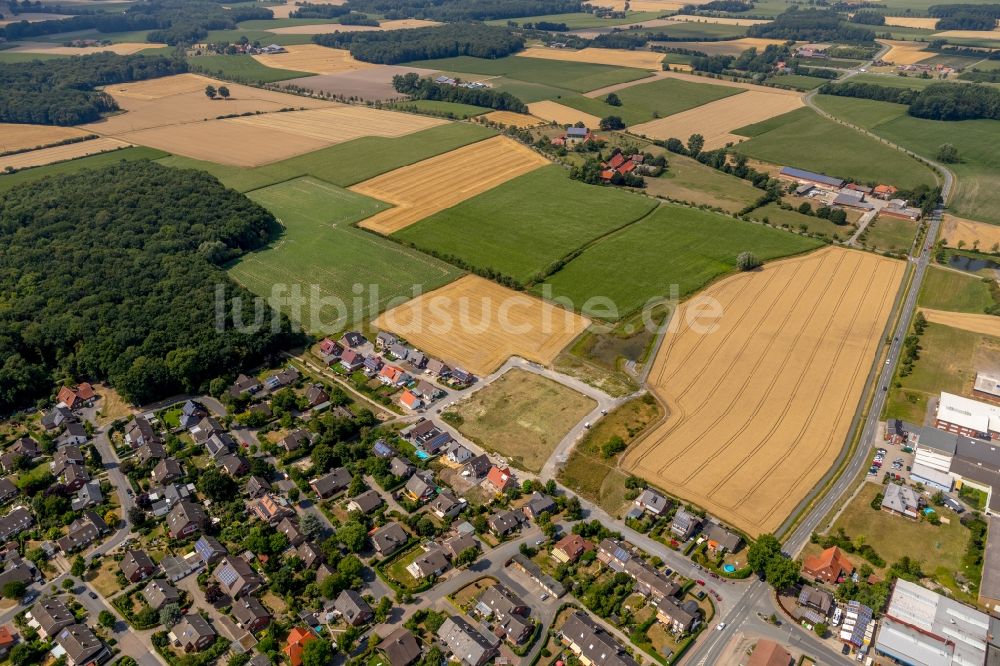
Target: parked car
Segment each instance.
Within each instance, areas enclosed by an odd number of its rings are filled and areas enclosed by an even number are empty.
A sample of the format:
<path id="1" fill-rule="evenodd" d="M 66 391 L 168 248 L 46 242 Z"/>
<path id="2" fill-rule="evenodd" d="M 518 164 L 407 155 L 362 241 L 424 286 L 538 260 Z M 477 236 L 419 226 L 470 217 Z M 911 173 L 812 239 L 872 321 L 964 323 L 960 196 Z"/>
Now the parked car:
<path id="1" fill-rule="evenodd" d="M 726 623 L 724 622 L 720 622 L 716 627 L 716 631 L 721 631 L 725 629 L 726 625 Z"/>
<path id="2" fill-rule="evenodd" d="M 695 582 L 700 586 L 704 586 L 706 582 L 700 579 L 699 579 Z"/>
<path id="3" fill-rule="evenodd" d="M 841 651 L 843 655 L 849 655 L 851 650 L 850 645 L 845 643 L 843 646 Z"/>

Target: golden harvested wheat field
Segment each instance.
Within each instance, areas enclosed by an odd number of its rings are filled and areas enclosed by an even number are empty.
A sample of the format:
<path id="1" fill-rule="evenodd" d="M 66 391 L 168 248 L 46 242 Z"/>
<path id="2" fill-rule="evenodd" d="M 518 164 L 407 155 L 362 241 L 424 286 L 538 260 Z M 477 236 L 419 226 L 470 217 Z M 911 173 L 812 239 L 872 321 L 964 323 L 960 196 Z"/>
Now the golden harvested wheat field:
<path id="1" fill-rule="evenodd" d="M 127 147 L 131 144 L 114 139 L 101 137 L 95 139 L 19 153 L 0 158 L 0 172 L 8 167 L 17 169 L 40 166 Z"/>
<path id="2" fill-rule="evenodd" d="M 431 215 L 495 187 L 511 179 L 548 164 L 547 160 L 536 152 L 509 138 L 496 136 L 389 172 L 350 187 L 354 191 L 392 204 L 396 207 L 381 212 L 362 221 L 359 226 L 387 235 L 395 232 Z"/>
<path id="3" fill-rule="evenodd" d="M 598 64 L 660 71 L 664 54 L 647 51 L 633 51 L 621 49 L 586 48 L 579 50 L 539 47 L 530 47 L 517 54 L 518 56 L 545 59 Z"/>
<path id="4" fill-rule="evenodd" d="M 539 118 L 528 114 L 524 114 L 507 111 L 494 111 L 478 117 L 479 119 L 510 126 L 522 128 L 536 126 L 545 122 Z"/>
<path id="5" fill-rule="evenodd" d="M 937 23 L 939 19 L 928 17 L 899 17 L 885 16 L 885 25 L 921 29 L 935 29 Z"/>
<path id="6" fill-rule="evenodd" d="M 988 40 L 1000 40 L 1000 30 L 995 29 L 991 31 L 961 30 L 947 30 L 933 34 L 930 38 L 948 38 L 965 39 Z"/>
<path id="7" fill-rule="evenodd" d="M 223 115 L 277 111 L 284 108 L 321 108 L 335 106 L 332 102 L 224 82 L 192 74 L 183 74 L 174 76 L 128 84 L 108 86 L 104 90 L 113 96 L 125 112 L 82 126 L 83 130 L 103 135 L 115 136 L 150 128 L 171 126 L 214 119 Z M 206 85 L 227 86 L 231 93 L 230 100 L 211 100 L 204 93 Z"/>
<path id="8" fill-rule="evenodd" d="M 1000 317 L 986 314 L 963 313 L 937 310 L 925 308 L 920 308 L 926 319 L 930 322 L 989 336 L 1000 337 Z"/>
<path id="9" fill-rule="evenodd" d="M 331 144 L 366 136 L 398 137 L 449 122 L 443 119 L 358 106 L 343 105 L 329 108 L 292 112 L 266 114 L 237 118 L 227 121 L 246 127 L 287 132 L 300 136 L 315 138 Z"/>
<path id="10" fill-rule="evenodd" d="M 77 137 L 87 136 L 88 132 L 72 127 L 7 123 L 0 123 L 0 152 L 5 152 L 42 147 Z"/>
<path id="11" fill-rule="evenodd" d="M 445 286 L 383 313 L 374 323 L 377 328 L 391 331 L 431 355 L 481 376 L 494 371 L 511 356 L 515 355 L 547 365 L 553 361 L 560 351 L 589 326 L 590 321 L 586 318 L 532 296 L 512 290 L 475 275 L 467 275 Z"/>
<path id="12" fill-rule="evenodd" d="M 771 19 L 755 19 L 733 18 L 677 14 L 672 16 L 667 19 L 669 21 L 674 21 L 700 23 L 708 23 L 741 26 L 747 26 L 770 23 Z"/>
<path id="13" fill-rule="evenodd" d="M 925 43 L 917 43 L 905 41 L 883 40 L 878 40 L 882 43 L 891 46 L 890 50 L 882 57 L 882 60 L 897 65 L 903 65 L 914 64 L 926 59 L 934 55 L 934 53 L 922 50 L 927 46 Z"/>
<path id="14" fill-rule="evenodd" d="M 333 49 L 313 44 L 285 46 L 288 53 L 259 55 L 251 56 L 266 67 L 321 74 L 330 74 L 374 67 L 378 65 L 360 61 L 353 58 L 349 51 L 341 49 Z"/>
<path id="15" fill-rule="evenodd" d="M 10 53 L 34 53 L 50 55 L 66 55 L 71 56 L 96 54 L 94 53 L 110 52 L 120 55 L 130 55 L 147 49 L 162 48 L 168 45 L 160 43 L 117 43 L 104 46 L 78 47 L 70 47 L 52 43 L 38 42 L 20 42 L 19 45 L 5 50 Z"/>
<path id="16" fill-rule="evenodd" d="M 710 0 L 699 0 L 695 2 L 680 2 L 672 0 L 632 0 L 628 3 L 630 11 L 645 12 L 658 12 L 677 11 L 690 4 L 701 4 Z M 599 0 L 590 4 L 602 7 L 607 7 L 619 11 L 624 11 L 624 7 L 626 0 Z"/>
<path id="17" fill-rule="evenodd" d="M 379 26 L 344 25 L 335 23 L 322 23 L 291 26 L 270 29 L 267 31 L 276 34 L 309 35 L 339 32 L 398 30 L 441 25 L 439 22 L 419 19 L 402 19 L 398 20 L 382 21 Z"/>
<path id="18" fill-rule="evenodd" d="M 598 127 L 601 119 L 594 115 L 551 101 L 541 101 L 528 104 L 529 113 L 534 116 L 563 125 L 571 125 L 581 121 L 588 127 Z"/>
<path id="19" fill-rule="evenodd" d="M 699 42 L 695 41 L 679 42 L 658 42 L 663 46 L 689 49 L 703 52 L 709 55 L 732 55 L 737 56 L 747 49 L 753 47 L 761 50 L 772 44 L 784 44 L 782 40 L 746 37 L 737 39 L 714 42 Z M 718 84 L 722 81 L 712 80 L 712 84 Z"/>
<path id="20" fill-rule="evenodd" d="M 964 247 L 971 247 L 978 241 L 978 248 L 982 250 L 990 250 L 994 244 L 1000 244 L 1000 226 L 970 220 L 945 213 L 943 217 L 939 238 L 945 241 L 948 247 L 957 247 L 959 241 L 964 241 Z"/>
<path id="21" fill-rule="evenodd" d="M 748 90 L 744 92 L 669 116 L 630 127 L 628 132 L 656 139 L 684 138 L 698 132 L 705 137 L 705 149 L 710 150 L 721 147 L 730 142 L 738 142 L 745 138 L 730 133 L 733 129 L 760 122 L 803 106 L 802 97 Z"/>
<path id="22" fill-rule="evenodd" d="M 649 386 L 669 408 L 670 417 L 624 455 L 623 468 L 689 500 L 752 536 L 776 530 L 834 463 L 842 449 L 889 316 L 906 264 L 869 253 L 830 247 L 808 255 L 766 265 L 763 269 L 725 279 L 679 307 L 673 319 L 682 323 L 706 298 L 716 300 L 723 312 L 713 333 L 700 333 L 683 324 L 668 333 L 650 371 Z"/>

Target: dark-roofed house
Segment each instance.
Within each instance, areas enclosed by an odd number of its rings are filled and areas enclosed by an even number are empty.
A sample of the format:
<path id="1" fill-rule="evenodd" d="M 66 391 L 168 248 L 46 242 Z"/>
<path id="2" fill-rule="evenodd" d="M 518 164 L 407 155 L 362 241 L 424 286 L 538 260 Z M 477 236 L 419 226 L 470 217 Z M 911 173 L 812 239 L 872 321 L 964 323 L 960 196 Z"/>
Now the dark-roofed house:
<path id="1" fill-rule="evenodd" d="M 833 605 L 833 596 L 827 592 L 809 585 L 803 585 L 798 598 L 797 603 L 801 606 L 815 610 L 822 614 L 825 618 L 830 612 Z"/>
<path id="2" fill-rule="evenodd" d="M 203 535 L 195 542 L 195 550 L 205 564 L 213 564 L 229 552 L 222 543 L 213 536 Z"/>
<path id="3" fill-rule="evenodd" d="M 464 666 L 482 666 L 496 654 L 496 649 L 492 643 L 467 621 L 459 616 L 451 616 L 443 623 L 438 631 L 438 637 L 446 646 L 454 658 Z"/>
<path id="4" fill-rule="evenodd" d="M 680 540 L 685 541 L 691 537 L 701 524 L 700 518 L 684 509 L 680 508 L 675 514 L 670 528 L 673 535 Z"/>
<path id="5" fill-rule="evenodd" d="M 530 497 L 528 501 L 522 508 L 524 515 L 528 518 L 536 520 L 543 513 L 554 514 L 557 510 L 557 506 L 555 502 L 551 497 L 536 491 Z"/>
<path id="6" fill-rule="evenodd" d="M 496 513 L 489 517 L 487 521 L 490 531 L 495 535 L 499 537 L 504 537 L 520 529 L 522 520 L 522 515 L 514 511 L 507 510 Z"/>
<path id="7" fill-rule="evenodd" d="M 67 491 L 74 492 L 83 487 L 90 480 L 90 476 L 84 465 L 71 464 L 67 464 L 63 470 L 60 480 L 63 486 Z"/>
<path id="8" fill-rule="evenodd" d="M 161 439 L 147 419 L 140 415 L 136 415 L 126 427 L 124 438 L 126 443 L 134 450 L 154 442 L 162 443 Z"/>
<path id="9" fill-rule="evenodd" d="M 174 646 L 182 649 L 187 653 L 202 651 L 211 645 L 216 637 L 216 632 L 202 616 L 194 613 L 183 616 L 180 622 L 173 627 L 168 636 Z"/>
<path id="10" fill-rule="evenodd" d="M 355 348 L 359 347 L 365 344 L 367 340 L 360 332 L 354 331 L 349 331 L 344 333 L 339 342 L 346 347 Z"/>
<path id="11" fill-rule="evenodd" d="M 176 460 L 172 458 L 164 458 L 155 466 L 151 473 L 151 477 L 155 483 L 162 485 L 182 477 L 184 474 L 182 465 Z"/>
<path id="12" fill-rule="evenodd" d="M 391 458 L 389 470 L 392 475 L 398 478 L 402 478 L 410 476 L 414 472 L 415 467 L 412 463 L 397 456 Z"/>
<path id="13" fill-rule="evenodd" d="M 25 506 L 16 506 L 7 515 L 0 519 L 0 541 L 6 542 L 21 532 L 27 529 L 33 524 L 34 520 L 32 515 Z"/>
<path id="14" fill-rule="evenodd" d="M 53 637 L 62 629 L 75 623 L 75 617 L 62 600 L 54 597 L 42 597 L 26 612 L 26 617 L 30 626 L 36 629 L 42 638 Z"/>
<path id="15" fill-rule="evenodd" d="M 188 501 L 181 500 L 167 515 L 168 534 L 173 538 L 184 538 L 201 530 L 207 522 L 207 517 L 201 505 Z"/>
<path id="16" fill-rule="evenodd" d="M 629 559 L 625 566 L 625 572 L 632 576 L 636 582 L 635 591 L 652 599 L 655 605 L 662 603 L 664 599 L 676 597 L 680 590 L 680 585 L 661 574 L 638 557 Z"/>
<path id="17" fill-rule="evenodd" d="M 594 549 L 594 545 L 578 534 L 569 533 L 558 541 L 553 548 L 551 555 L 557 561 L 563 563 L 569 563 L 577 561 L 582 555 L 586 551 Z"/>
<path id="18" fill-rule="evenodd" d="M 300 377 L 298 370 L 290 366 L 286 368 L 268 376 L 264 381 L 264 386 L 269 390 L 273 391 L 292 384 L 298 381 Z"/>
<path id="19" fill-rule="evenodd" d="M 734 552 L 738 550 L 742 544 L 742 537 L 736 533 L 726 529 L 718 523 L 713 522 L 709 522 L 702 530 L 703 535 L 707 537 L 707 547 L 714 554 L 721 554 L 727 552 Z"/>
<path id="20" fill-rule="evenodd" d="M 261 389 L 261 384 L 256 378 L 248 376 L 244 374 L 240 374 L 230 389 L 230 396 L 237 398 L 246 395 L 255 393 Z"/>
<path id="21" fill-rule="evenodd" d="M 52 471 L 57 476 L 62 474 L 68 465 L 84 465 L 85 459 L 79 446 L 75 445 L 68 445 L 58 450 L 53 456 L 53 461 L 51 465 Z"/>
<path id="22" fill-rule="evenodd" d="M 371 540 L 376 551 L 384 557 L 394 552 L 409 541 L 409 535 L 398 522 L 391 522 L 375 531 L 371 535 Z"/>
<path id="23" fill-rule="evenodd" d="M 290 516 L 282 519 L 277 526 L 277 531 L 285 535 L 292 546 L 297 546 L 305 540 L 305 537 L 299 529 L 297 523 Z"/>
<path id="24" fill-rule="evenodd" d="M 164 579 L 153 579 L 142 589 L 142 594 L 150 607 L 158 610 L 164 606 L 171 603 L 178 603 L 180 599 L 180 593 L 171 583 Z"/>
<path id="25" fill-rule="evenodd" d="M 141 581 L 153 574 L 156 570 L 156 566 L 150 557 L 143 550 L 129 550 L 125 554 L 120 563 L 120 567 L 125 577 L 129 582 L 134 583 Z"/>
<path id="26" fill-rule="evenodd" d="M 63 424 L 74 421 L 76 418 L 68 408 L 64 406 L 58 405 L 42 416 L 41 425 L 47 430 L 53 430 L 62 426 Z"/>
<path id="27" fill-rule="evenodd" d="M 6 502 L 16 497 L 19 491 L 17 487 L 9 477 L 0 478 L 0 503 Z"/>
<path id="28" fill-rule="evenodd" d="M 462 552 L 470 548 L 474 548 L 478 550 L 480 546 L 479 542 L 472 534 L 461 534 L 445 540 L 442 544 L 442 548 L 449 557 L 453 559 Z"/>
<path id="29" fill-rule="evenodd" d="M 221 561 L 213 573 L 214 578 L 218 581 L 223 591 L 229 596 L 234 599 L 252 592 L 261 585 L 262 580 L 253 568 L 244 559 L 227 555 Z"/>
<path id="30" fill-rule="evenodd" d="M 67 666 L 81 666 L 92 664 L 101 663 L 111 657 L 111 652 L 101 641 L 88 626 L 80 624 L 72 624 L 61 629 L 55 637 L 55 641 L 65 654 Z"/>
<path id="31" fill-rule="evenodd" d="M 137 454 L 141 462 L 144 464 L 154 460 L 162 460 L 167 457 L 166 449 L 162 443 L 158 442 L 153 442 L 149 444 L 142 446 L 137 450 Z"/>
<path id="32" fill-rule="evenodd" d="M 657 516 L 661 515 L 667 510 L 670 505 L 666 497 L 652 489 L 646 488 L 634 501 L 635 506 L 643 511 Z"/>
<path id="33" fill-rule="evenodd" d="M 443 491 L 429 504 L 430 510 L 436 517 L 442 520 L 452 518 L 460 513 L 466 505 L 466 500 L 457 498 L 449 491 Z"/>
<path id="34" fill-rule="evenodd" d="M 241 456 L 236 454 L 225 454 L 217 459 L 218 466 L 224 470 L 229 476 L 238 477 L 243 475 L 249 472 L 249 462 Z"/>
<path id="35" fill-rule="evenodd" d="M 272 525 L 279 523 L 283 518 L 294 515 L 294 509 L 286 506 L 284 500 L 273 494 L 268 493 L 251 503 L 251 510 L 259 519 Z"/>
<path id="36" fill-rule="evenodd" d="M 673 633 L 683 633 L 691 631 L 700 617 L 700 610 L 696 602 L 690 600 L 681 604 L 672 599 L 668 599 L 657 607 L 657 620 L 668 627 Z"/>
<path id="37" fill-rule="evenodd" d="M 88 546 L 100 536 L 108 531 L 108 527 L 103 519 L 91 510 L 86 510 L 81 517 L 75 520 L 69 525 L 67 534 L 57 540 L 57 544 L 64 553 L 69 553 Z"/>
<path id="38" fill-rule="evenodd" d="M 405 485 L 403 490 L 407 497 L 416 502 L 421 502 L 426 501 L 432 497 L 435 491 L 435 487 L 433 481 L 433 475 L 427 472 L 416 472 L 410 478 Z"/>
<path id="39" fill-rule="evenodd" d="M 281 445 L 289 452 L 294 451 L 302 446 L 311 442 L 311 433 L 307 430 L 299 428 L 285 436 L 281 441 Z"/>
<path id="40" fill-rule="evenodd" d="M 375 616 L 368 603 L 354 590 L 347 589 L 342 591 L 335 601 L 334 607 L 348 624 L 355 627 L 363 625 L 370 621 Z"/>
<path id="41" fill-rule="evenodd" d="M 340 467 L 321 477 L 311 480 L 309 484 L 319 497 L 324 499 L 332 496 L 346 489 L 351 483 L 352 477 L 348 470 L 344 467 Z"/>
<path id="42" fill-rule="evenodd" d="M 562 640 L 585 666 L 638 666 L 637 662 L 627 653 L 624 647 L 615 638 L 583 611 L 578 611 L 569 616 L 560 631 Z"/>
<path id="43" fill-rule="evenodd" d="M 330 399 L 323 386 L 319 384 L 313 384 L 308 387 L 305 392 L 305 395 L 307 403 L 310 408 L 315 408 L 328 403 Z"/>
<path id="44" fill-rule="evenodd" d="M 378 509 L 384 504 L 381 496 L 376 490 L 369 490 L 362 493 L 356 497 L 351 499 L 347 506 L 349 511 L 356 511 L 364 514 L 368 514 Z"/>
<path id="45" fill-rule="evenodd" d="M 521 553 L 517 553 L 510 560 L 508 564 L 522 571 L 536 583 L 546 592 L 554 597 L 559 598 L 565 595 L 566 591 L 565 587 L 555 579 L 547 574 L 533 561 Z"/>
<path id="46" fill-rule="evenodd" d="M 252 476 L 246 481 L 245 492 L 252 498 L 256 498 L 261 496 L 271 490 L 271 486 L 269 482 L 261 477 L 257 476 Z"/>
<path id="47" fill-rule="evenodd" d="M 477 599 L 476 608 L 481 615 L 492 620 L 497 635 L 516 644 L 522 643 L 530 636 L 533 626 L 528 618 L 529 608 L 523 600 L 500 582 L 483 590 Z"/>
<path id="48" fill-rule="evenodd" d="M 233 450 L 235 443 L 231 436 L 225 432 L 213 434 L 204 441 L 204 445 L 208 453 L 213 459 L 217 459 L 229 453 Z"/>
<path id="49" fill-rule="evenodd" d="M 376 457 L 387 459 L 390 459 L 397 454 L 395 449 L 383 439 L 379 439 L 373 445 L 372 450 Z"/>
<path id="50" fill-rule="evenodd" d="M 270 622 L 271 618 L 270 614 L 264 606 L 253 596 L 245 596 L 236 600 L 232 605 L 231 612 L 236 619 L 239 626 L 245 630 L 251 632 L 255 632 L 260 630 L 267 626 Z"/>
<path id="51" fill-rule="evenodd" d="M 492 464 L 489 458 L 486 454 L 481 454 L 469 460 L 463 467 L 462 474 L 471 478 L 476 479 L 484 477 L 490 471 Z"/>
<path id="52" fill-rule="evenodd" d="M 64 432 L 57 438 L 56 443 L 57 447 L 61 447 L 71 445 L 82 445 L 89 439 L 89 435 L 84 425 L 76 421 L 71 421 L 66 423 Z"/>
<path id="53" fill-rule="evenodd" d="M 627 564 L 632 558 L 631 552 L 620 542 L 614 539 L 606 538 L 601 541 L 597 548 L 597 559 L 615 572 L 624 572 Z"/>
<path id="54" fill-rule="evenodd" d="M 29 436 L 22 436 L 16 440 L 9 450 L 17 454 L 25 456 L 31 459 L 37 458 L 41 455 L 41 451 L 37 442 Z"/>
<path id="55" fill-rule="evenodd" d="M 438 576 L 449 568 L 450 564 L 443 550 L 435 544 L 429 546 L 425 546 L 425 552 L 415 558 L 406 568 L 413 578 L 419 580 L 427 577 Z"/>
<path id="56" fill-rule="evenodd" d="M 213 435 L 223 433 L 223 429 L 216 419 L 206 416 L 198 421 L 195 425 L 190 428 L 190 433 L 197 444 L 202 445 Z"/>
<path id="57" fill-rule="evenodd" d="M 390 666 L 409 666 L 420 659 L 422 653 L 419 645 L 413 634 L 403 626 L 397 628 L 382 640 L 377 647 L 385 654 Z"/>
<path id="58" fill-rule="evenodd" d="M 181 408 L 181 414 L 179 418 L 179 426 L 184 429 L 188 429 L 196 425 L 200 419 L 208 414 L 203 405 L 196 401 L 192 400 L 187 400 Z"/>
<path id="59" fill-rule="evenodd" d="M 322 564 L 323 558 L 322 551 L 312 543 L 305 541 L 298 546 L 296 550 L 296 554 L 307 568 L 315 568 Z"/>
<path id="60" fill-rule="evenodd" d="M 393 334 L 385 331 L 381 331 L 376 335 L 375 344 L 376 348 L 381 350 L 386 349 L 393 345 L 397 344 L 398 340 Z"/>

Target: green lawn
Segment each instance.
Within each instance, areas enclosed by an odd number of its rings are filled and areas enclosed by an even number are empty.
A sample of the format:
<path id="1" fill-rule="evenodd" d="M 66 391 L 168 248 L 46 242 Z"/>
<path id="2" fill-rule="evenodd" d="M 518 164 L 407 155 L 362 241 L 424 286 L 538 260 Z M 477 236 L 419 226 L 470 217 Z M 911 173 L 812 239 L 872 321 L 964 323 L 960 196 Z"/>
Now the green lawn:
<path id="1" fill-rule="evenodd" d="M 742 26 L 707 23 L 683 22 L 679 21 L 672 25 L 662 26 L 647 29 L 653 34 L 670 36 L 673 41 L 687 40 L 696 41 L 707 38 L 712 39 L 726 39 L 744 37 L 747 33 L 747 26 Z"/>
<path id="2" fill-rule="evenodd" d="M 541 21 L 556 23 L 565 23 L 568 28 L 572 30 L 630 24 L 658 18 L 666 12 L 643 12 L 629 11 L 624 18 L 605 19 L 597 17 L 593 13 L 580 12 L 523 17 L 512 20 L 520 26 L 529 23 L 535 23 Z M 509 19 L 498 19 L 485 22 L 490 25 L 506 26 Z"/>
<path id="3" fill-rule="evenodd" d="M 503 77 L 529 83 L 540 84 L 569 91 L 584 92 L 615 84 L 636 80 L 649 76 L 649 72 L 640 69 L 516 56 L 494 59 L 487 59 L 461 56 L 450 58 L 410 62 L 411 66 L 450 72 Z"/>
<path id="4" fill-rule="evenodd" d="M 664 204 L 650 216 L 593 244 L 547 281 L 553 297 L 567 297 L 587 314 L 607 319 L 616 319 L 637 310 L 649 299 L 670 296 L 671 287 L 676 285 L 676 294 L 680 299 L 691 295 L 719 276 L 734 270 L 737 255 L 744 250 L 752 251 L 763 260 L 799 253 L 821 246 L 819 241 L 757 224 L 747 223 L 706 211 L 670 204 Z M 614 304 L 618 316 L 610 316 L 602 305 L 586 306 L 584 301 L 600 296 Z M 534 290 L 544 293 L 545 284 Z"/>
<path id="5" fill-rule="evenodd" d="M 890 388 L 884 416 L 888 418 L 899 418 L 922 424 L 926 413 L 928 400 L 939 395 L 943 391 L 962 395 L 971 388 L 977 368 L 983 363 L 992 363 L 991 367 L 1000 361 L 1000 339 L 937 324 L 929 323 L 920 341 L 920 357 L 907 377 L 897 377 Z M 981 355 L 990 357 L 985 360 Z"/>
<path id="6" fill-rule="evenodd" d="M 987 120 L 943 121 L 920 119 L 908 115 L 904 105 L 849 98 L 818 96 L 817 103 L 828 112 L 855 124 L 867 127 L 880 136 L 933 159 L 942 143 L 952 143 L 958 150 L 962 162 L 948 166 L 956 176 L 956 185 L 948 207 L 955 215 L 1000 225 L 1000 120 Z"/>
<path id="7" fill-rule="evenodd" d="M 811 215 L 805 215 L 795 210 L 788 210 L 781 208 L 777 203 L 773 202 L 754 210 L 749 214 L 754 220 L 763 221 L 766 217 L 769 224 L 787 227 L 794 230 L 801 230 L 825 236 L 834 239 L 841 239 L 849 237 L 854 231 L 854 226 L 840 226 L 833 223 L 828 220 Z"/>
<path id="8" fill-rule="evenodd" d="M 646 192 L 652 194 L 697 205 L 709 205 L 734 213 L 739 211 L 758 199 L 763 195 L 763 191 L 754 187 L 747 181 L 706 166 L 691 158 L 671 153 L 667 157 L 669 162 L 667 171 L 659 178 L 647 178 Z"/>
<path id="9" fill-rule="evenodd" d="M 280 309 L 309 333 L 330 333 L 382 311 L 389 300 L 410 297 L 416 284 L 427 292 L 458 277 L 460 271 L 440 261 L 355 228 L 351 225 L 387 207 L 384 203 L 309 177 L 303 177 L 249 192 L 248 196 L 273 212 L 285 228 L 282 236 L 266 249 L 246 255 L 229 269 L 230 276 L 261 297 L 270 297 L 275 286 L 285 286 L 285 297 L 298 287 L 304 300 L 298 312 L 286 302 Z M 316 306 L 310 294 L 314 291 L 333 305 Z M 357 309 L 352 302 L 359 292 L 362 296 L 364 309 Z M 353 288 L 360 284 L 364 290 L 356 293 Z M 350 311 L 335 303 L 346 303 Z"/>
<path id="10" fill-rule="evenodd" d="M 905 155 L 849 128 L 820 116 L 809 108 L 802 108 L 749 128 L 733 130 L 737 134 L 754 137 L 738 146 L 738 152 L 763 161 L 806 169 L 844 178 L 852 178 L 862 182 L 887 182 L 905 190 L 923 184 L 934 186 L 935 180 L 934 173 L 927 167 Z M 761 126 L 766 126 L 767 131 L 760 132 Z"/>
<path id="11" fill-rule="evenodd" d="M 606 97 L 594 98 L 579 96 L 561 99 L 560 103 L 599 117 L 614 115 L 621 117 L 627 125 L 637 124 L 676 113 L 743 92 L 738 88 L 698 83 L 676 79 L 663 79 L 651 83 L 635 85 L 616 92 L 621 102 L 621 106 L 612 106 L 606 103 Z"/>
<path id="12" fill-rule="evenodd" d="M 765 82 L 771 84 L 783 87 L 792 88 L 805 91 L 812 90 L 828 82 L 828 79 L 810 76 L 791 74 L 769 77 Z"/>
<path id="13" fill-rule="evenodd" d="M 364 137 L 272 164 L 252 169 L 216 164 L 172 155 L 159 161 L 165 164 L 180 168 L 192 168 L 208 171 L 226 185 L 244 192 L 289 179 L 308 175 L 345 187 L 386 172 L 492 136 L 496 133 L 482 126 L 469 123 L 449 123 L 398 138 Z"/>
<path id="14" fill-rule="evenodd" d="M 918 305 L 927 308 L 941 310 L 981 314 L 988 308 L 995 304 L 989 287 L 984 279 L 959 272 L 931 266 L 926 273 L 918 299 Z"/>
<path id="15" fill-rule="evenodd" d="M 867 73 L 863 74 L 858 74 L 848 80 L 853 83 L 867 83 L 879 85 L 884 87 L 918 89 L 922 89 L 934 83 L 948 82 L 950 79 L 940 79 L 933 76 L 929 78 L 925 78 L 915 75 L 901 76 L 897 74 L 886 74 Z"/>
<path id="16" fill-rule="evenodd" d="M 211 75 L 217 74 L 222 78 L 246 82 L 254 82 L 267 83 L 295 78 L 312 76 L 314 74 L 289 70 L 272 68 L 263 65 L 249 55 L 212 55 L 188 57 L 187 60 L 190 65 Z"/>
<path id="17" fill-rule="evenodd" d="M 893 252 L 909 252 L 918 228 L 918 222 L 885 216 L 879 217 L 867 227 L 863 235 L 863 243 L 881 250 Z"/>
<path id="18" fill-rule="evenodd" d="M 156 160 L 167 154 L 155 149 L 143 147 L 130 147 L 101 154 L 89 156 L 63 162 L 22 170 L 12 174 L 0 174 L 0 193 L 20 184 L 37 180 L 47 176 L 79 172 L 84 170 L 100 168 L 123 161 L 131 161 L 143 159 Z"/>
<path id="19" fill-rule="evenodd" d="M 584 184 L 570 179 L 563 168 L 553 165 L 526 174 L 399 231 L 392 237 L 443 256 L 454 256 L 469 265 L 492 269 L 523 282 L 547 271 L 549 266 L 597 238 L 641 218 L 656 206 L 656 200 L 632 194 L 624 190 Z"/>
<path id="20" fill-rule="evenodd" d="M 480 115 L 492 110 L 488 108 L 460 103 L 435 100 L 414 100 L 400 103 L 393 105 L 399 110 L 430 114 L 458 119 L 464 119 Z"/>

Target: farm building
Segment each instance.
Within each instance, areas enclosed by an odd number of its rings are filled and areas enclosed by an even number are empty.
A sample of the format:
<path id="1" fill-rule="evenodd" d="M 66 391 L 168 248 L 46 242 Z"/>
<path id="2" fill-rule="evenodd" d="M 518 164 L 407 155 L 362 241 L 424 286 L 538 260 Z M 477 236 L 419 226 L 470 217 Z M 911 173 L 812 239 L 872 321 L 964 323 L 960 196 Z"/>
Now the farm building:
<path id="1" fill-rule="evenodd" d="M 845 184 L 845 180 L 791 167 L 783 167 L 779 173 L 779 177 L 797 182 L 800 184 L 811 184 L 817 187 L 833 191 L 841 189 Z"/>
<path id="2" fill-rule="evenodd" d="M 935 421 L 935 427 L 964 436 L 986 439 L 1000 439 L 1000 406 L 991 405 L 949 393 L 942 392 L 939 399 Z"/>
<path id="3" fill-rule="evenodd" d="M 989 400 L 1000 401 L 1000 376 L 991 373 L 977 372 L 975 381 L 973 387 L 973 394 L 979 397 Z"/>
<path id="4" fill-rule="evenodd" d="M 593 140 L 595 138 L 592 132 L 587 127 L 569 127 L 564 135 L 562 135 L 552 140 L 552 144 L 556 146 L 573 146 Z"/>
<path id="5" fill-rule="evenodd" d="M 922 210 L 906 205 L 905 201 L 896 199 L 892 201 L 881 209 L 880 215 L 902 219 L 907 219 L 913 221 L 919 220 L 922 214 Z"/>

